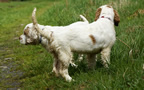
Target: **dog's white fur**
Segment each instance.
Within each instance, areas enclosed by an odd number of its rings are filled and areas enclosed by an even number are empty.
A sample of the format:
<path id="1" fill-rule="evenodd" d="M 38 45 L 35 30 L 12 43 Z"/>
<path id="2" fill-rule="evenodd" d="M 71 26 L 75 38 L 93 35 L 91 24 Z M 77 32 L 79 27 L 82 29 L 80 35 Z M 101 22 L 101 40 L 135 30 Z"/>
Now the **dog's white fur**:
<path id="1" fill-rule="evenodd" d="M 35 16 L 36 9 L 34 9 L 32 16 L 33 22 L 37 31 L 41 33 L 41 35 L 48 39 L 49 43 L 49 47 L 47 48 L 51 49 L 51 53 L 53 54 L 56 61 L 56 67 L 54 71 L 57 74 L 59 74 L 67 80 L 65 81 L 70 81 L 73 79 L 69 76 L 68 71 L 68 69 L 70 62 L 72 59 L 72 52 L 84 53 L 87 54 L 89 68 L 94 68 L 95 64 L 95 55 L 101 52 L 101 58 L 105 67 L 108 67 L 108 64 L 110 64 L 110 55 L 111 49 L 116 39 L 114 25 L 118 25 L 120 19 L 118 15 L 114 9 L 110 6 L 106 5 L 102 5 L 98 10 L 96 14 L 96 19 L 94 19 L 98 21 L 93 22 L 89 24 L 83 25 L 77 25 L 74 27 L 66 27 L 60 28 L 56 30 L 52 31 L 52 29 L 46 28 L 43 30 L 41 30 L 37 24 L 37 22 Z M 100 14 L 98 15 L 97 14 L 98 12 Z"/>
<path id="2" fill-rule="evenodd" d="M 27 24 L 24 29 L 24 33 L 19 37 L 20 43 L 25 45 L 30 44 L 34 45 L 38 44 L 42 44 L 49 52 L 48 44 L 49 46 L 49 41 L 42 36 L 41 34 L 36 31 L 34 26 L 33 23 L 29 23 L 31 24 Z M 38 27 L 41 29 L 47 28 L 48 29 L 53 31 L 66 27 L 74 27 L 84 25 L 90 24 L 89 23 L 85 17 L 81 15 L 79 16 L 81 17 L 83 21 L 79 21 L 71 24 L 67 26 L 49 26 L 39 25 L 38 23 Z M 54 60 L 53 69 L 52 71 L 55 71 L 56 65 L 56 60 Z M 71 61 L 70 60 L 71 65 L 77 67 L 77 65 L 76 65 Z M 83 57 L 80 53 L 79 58 L 81 59 Z"/>

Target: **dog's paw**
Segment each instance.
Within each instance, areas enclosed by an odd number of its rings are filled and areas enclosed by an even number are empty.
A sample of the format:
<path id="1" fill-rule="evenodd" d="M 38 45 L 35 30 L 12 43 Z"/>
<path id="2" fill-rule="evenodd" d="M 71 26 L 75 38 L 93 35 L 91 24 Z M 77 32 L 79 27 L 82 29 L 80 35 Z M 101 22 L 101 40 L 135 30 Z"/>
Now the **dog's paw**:
<path id="1" fill-rule="evenodd" d="M 71 82 L 73 80 L 70 76 L 66 76 L 68 77 L 65 77 L 65 79 L 67 82 Z"/>

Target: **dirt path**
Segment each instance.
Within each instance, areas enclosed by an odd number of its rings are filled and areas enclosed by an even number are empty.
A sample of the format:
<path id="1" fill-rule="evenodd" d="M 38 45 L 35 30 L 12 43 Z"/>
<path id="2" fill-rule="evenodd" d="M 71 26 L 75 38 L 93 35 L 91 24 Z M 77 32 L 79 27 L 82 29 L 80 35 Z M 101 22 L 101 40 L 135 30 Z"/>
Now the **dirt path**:
<path id="1" fill-rule="evenodd" d="M 13 60 L 13 58 L 4 58 L 3 57 L 4 61 L 0 67 L 1 70 L 0 77 L 1 75 L 0 82 L 4 82 L 2 84 L 2 86 L 0 86 L 1 88 L 14 89 L 18 89 L 19 88 L 21 84 L 18 79 L 19 78 L 23 75 L 23 72 L 21 70 L 17 70 L 15 69 L 19 66 L 16 64 L 15 63 Z"/>
<path id="2" fill-rule="evenodd" d="M 22 29 L 24 27 L 22 23 L 19 25 L 18 26 L 16 21 L 15 24 L 15 26 L 12 27 L 14 32 L 15 33 L 12 33 L 17 35 L 12 35 L 12 38 L 8 38 L 8 41 L 2 42 L 0 42 L 0 90 L 6 89 L 7 90 L 17 90 L 21 88 L 22 86 L 23 88 L 21 81 L 22 76 L 23 78 L 24 72 L 20 69 L 21 65 L 20 60 L 18 61 L 17 57 L 14 56 L 16 56 L 18 52 L 15 53 L 13 50 L 14 48 L 18 48 L 20 46 L 15 44 L 20 44 L 18 38 L 20 34 L 19 35 L 19 30 L 17 29 Z M 50 6 L 46 6 L 44 7 L 40 9 L 39 8 L 39 13 L 36 15 L 38 16 L 42 15 Z M 25 20 L 20 20 L 24 23 L 27 23 L 27 21 Z M 4 37 L 8 37 L 6 33 L 5 35 L 2 36 Z M 1 40 L 3 41 L 2 38 Z M 17 34 L 18 32 L 18 36 Z"/>
<path id="3" fill-rule="evenodd" d="M 17 70 L 20 65 L 18 65 L 13 54 L 13 53 L 12 49 L 9 48 L 5 46 L 0 43 L 0 89 L 2 89 L 6 88 L 12 90 L 16 90 L 20 88 L 21 86 L 21 81 L 20 83 L 19 78 L 21 78 L 23 74 L 23 71 L 19 70 Z"/>

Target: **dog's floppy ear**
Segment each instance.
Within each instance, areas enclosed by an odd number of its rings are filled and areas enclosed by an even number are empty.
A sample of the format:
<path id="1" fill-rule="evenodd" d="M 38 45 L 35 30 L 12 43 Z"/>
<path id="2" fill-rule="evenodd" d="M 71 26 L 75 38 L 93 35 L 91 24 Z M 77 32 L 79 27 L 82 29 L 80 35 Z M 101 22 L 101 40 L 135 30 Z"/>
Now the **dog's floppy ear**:
<path id="1" fill-rule="evenodd" d="M 27 27 L 24 31 L 24 35 L 28 35 L 29 31 L 29 27 Z"/>
<path id="2" fill-rule="evenodd" d="M 120 21 L 120 19 L 119 15 L 116 10 L 112 10 L 114 11 L 114 22 L 115 26 L 119 26 L 118 25 Z"/>
<path id="3" fill-rule="evenodd" d="M 98 8 L 95 15 L 95 22 L 99 17 L 102 9 L 100 8 Z"/>

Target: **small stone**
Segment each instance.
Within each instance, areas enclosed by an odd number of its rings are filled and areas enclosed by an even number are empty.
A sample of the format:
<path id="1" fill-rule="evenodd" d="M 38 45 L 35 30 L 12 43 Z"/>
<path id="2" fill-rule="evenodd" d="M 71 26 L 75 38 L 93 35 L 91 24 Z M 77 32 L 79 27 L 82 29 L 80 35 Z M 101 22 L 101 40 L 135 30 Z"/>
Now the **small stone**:
<path id="1" fill-rule="evenodd" d="M 1 69 L 7 69 L 9 67 L 5 66 L 0 66 Z"/>
<path id="2" fill-rule="evenodd" d="M 3 60 L 11 60 L 13 58 L 6 58 Z"/>
<path id="3" fill-rule="evenodd" d="M 14 37 L 13 40 L 18 40 L 20 38 L 18 37 Z"/>
<path id="4" fill-rule="evenodd" d="M 144 69 L 144 63 L 143 65 L 143 71 Z"/>
<path id="5" fill-rule="evenodd" d="M 24 26 L 24 24 L 21 24 L 21 26 Z"/>

